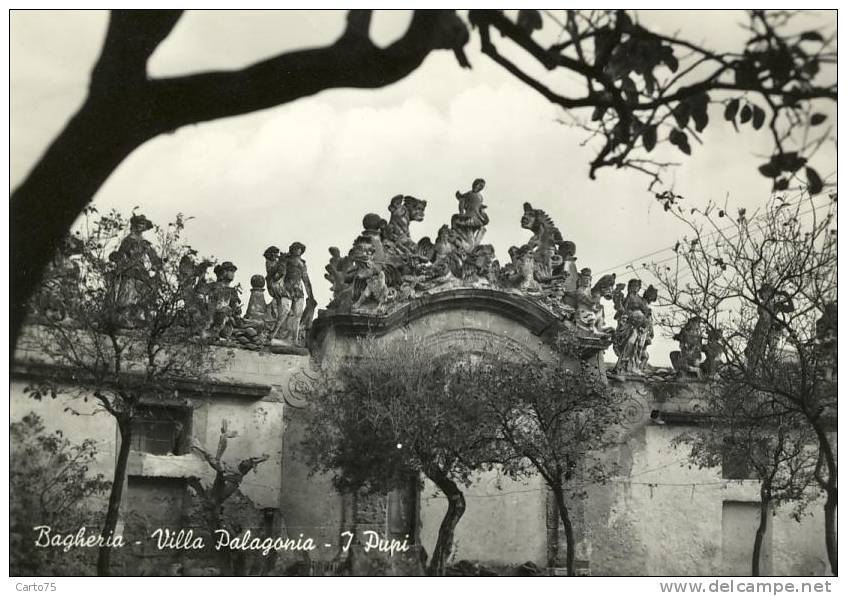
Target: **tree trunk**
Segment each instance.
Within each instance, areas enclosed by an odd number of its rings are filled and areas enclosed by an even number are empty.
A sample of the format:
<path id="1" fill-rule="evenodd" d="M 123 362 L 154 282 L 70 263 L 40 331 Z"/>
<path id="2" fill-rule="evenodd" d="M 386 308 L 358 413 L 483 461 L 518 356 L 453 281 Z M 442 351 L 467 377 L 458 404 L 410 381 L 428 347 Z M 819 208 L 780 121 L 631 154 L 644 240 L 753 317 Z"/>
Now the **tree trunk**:
<path id="1" fill-rule="evenodd" d="M 455 529 L 465 510 L 466 506 L 464 496 L 456 484 L 439 468 L 433 466 L 424 472 L 448 498 L 448 507 L 440 526 L 435 547 L 427 571 L 429 576 L 444 576 L 448 560 L 453 548 L 453 541 Z"/>
<path id="2" fill-rule="evenodd" d="M 568 576 L 575 576 L 575 539 L 573 525 L 570 519 L 568 509 L 564 497 L 564 492 L 559 488 L 553 488 L 553 492 L 556 500 L 556 504 L 564 527 L 567 547 L 566 556 L 566 567 Z"/>
<path id="3" fill-rule="evenodd" d="M 10 348 L 13 353 L 26 313 L 26 304 L 38 286 L 45 268 L 52 258 L 61 241 L 82 211 L 91 201 L 97 191 L 109 176 L 133 150 L 155 135 L 145 117 L 144 99 L 123 92 L 120 97 L 113 96 L 105 99 L 89 98 L 67 124 L 26 178 L 12 193 L 9 206 L 10 259 L 12 263 L 10 285 Z"/>
<path id="4" fill-rule="evenodd" d="M 757 577 L 761 575 L 760 569 L 761 561 L 761 553 L 763 541 L 767 530 L 767 525 L 768 521 L 770 498 L 764 487 L 761 492 L 760 513 L 759 523 L 754 540 L 752 556 L 752 576 Z"/>
<path id="5" fill-rule="evenodd" d="M 827 490 L 827 496 L 824 507 L 825 536 L 827 553 L 833 575 L 837 577 L 837 487 L 832 479 L 829 484 L 831 485 Z"/>
<path id="6" fill-rule="evenodd" d="M 819 421 L 813 421 L 813 427 L 817 436 L 827 469 L 827 476 L 825 481 L 819 478 L 819 484 L 826 494 L 826 500 L 824 506 L 825 538 L 827 554 L 833 576 L 838 576 L 837 569 L 837 468 L 832 447 L 825 430 Z"/>
<path id="7" fill-rule="evenodd" d="M 121 438 L 121 442 L 115 467 L 113 481 L 111 489 L 106 517 L 101 535 L 106 539 L 112 538 L 118 522 L 129 453 L 131 449 L 131 425 L 129 421 L 125 422 L 118 421 Z M 104 544 L 99 550 L 97 564 L 97 572 L 99 576 L 108 576 L 110 572 L 111 553 L 112 547 Z"/>

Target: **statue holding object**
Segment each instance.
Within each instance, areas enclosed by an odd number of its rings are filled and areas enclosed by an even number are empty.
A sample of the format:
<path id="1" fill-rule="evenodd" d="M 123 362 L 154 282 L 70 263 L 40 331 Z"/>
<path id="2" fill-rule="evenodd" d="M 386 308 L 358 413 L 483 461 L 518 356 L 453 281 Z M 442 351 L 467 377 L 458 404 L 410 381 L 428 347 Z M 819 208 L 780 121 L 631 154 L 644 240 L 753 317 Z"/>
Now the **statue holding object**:
<path id="1" fill-rule="evenodd" d="M 653 334 L 652 317 L 652 311 L 649 305 L 657 299 L 657 291 L 653 286 L 649 286 L 643 295 L 638 295 L 643 283 L 638 279 L 630 279 L 627 285 L 627 293 L 624 298 L 620 285 L 613 294 L 618 324 L 613 337 L 613 348 L 618 360 L 613 370 L 617 374 L 641 375 L 646 367 L 648 357 L 646 349 L 652 341 Z"/>
<path id="2" fill-rule="evenodd" d="M 147 317 L 147 309 L 144 304 L 155 290 L 153 278 L 157 275 L 162 262 L 152 245 L 142 234 L 154 228 L 154 224 L 143 215 L 135 213 L 130 219 L 130 232 L 121 243 L 118 249 L 110 254 L 109 258 L 114 264 L 115 301 L 118 322 L 123 326 L 132 328 Z"/>
<path id="3" fill-rule="evenodd" d="M 672 337 L 679 342 L 679 350 L 670 352 L 670 360 L 679 377 L 684 378 L 700 378 L 701 374 L 700 368 L 703 352 L 702 320 L 698 315 L 689 318 L 678 333 Z"/>
<path id="4" fill-rule="evenodd" d="M 485 211 L 486 207 L 483 201 L 482 191 L 485 187 L 485 179 L 478 178 L 473 181 L 471 190 L 467 192 L 456 191 L 455 195 L 458 202 L 458 212 L 451 217 L 451 227 L 455 232 L 457 245 L 467 254 L 471 254 L 481 242 L 486 230 L 485 226 L 489 223 L 489 217 Z"/>

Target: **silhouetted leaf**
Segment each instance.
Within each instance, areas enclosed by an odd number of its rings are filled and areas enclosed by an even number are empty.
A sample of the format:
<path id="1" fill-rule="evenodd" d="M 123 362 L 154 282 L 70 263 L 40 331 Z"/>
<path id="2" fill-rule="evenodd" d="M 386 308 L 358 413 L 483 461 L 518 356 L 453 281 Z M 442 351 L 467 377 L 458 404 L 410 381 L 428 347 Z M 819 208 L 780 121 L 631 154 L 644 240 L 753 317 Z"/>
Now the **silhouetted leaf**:
<path id="1" fill-rule="evenodd" d="M 768 178 L 774 178 L 778 177 L 780 173 L 780 169 L 772 161 L 762 165 L 758 168 L 759 172 L 764 176 Z"/>
<path id="2" fill-rule="evenodd" d="M 728 121 L 732 121 L 734 120 L 740 106 L 740 102 L 737 98 L 731 100 L 726 106 L 724 114 L 724 118 Z"/>
<path id="3" fill-rule="evenodd" d="M 800 39 L 804 41 L 816 41 L 823 42 L 824 40 L 823 36 L 819 32 L 815 31 L 807 31 L 801 34 Z"/>
<path id="4" fill-rule="evenodd" d="M 740 112 L 740 123 L 745 123 L 749 121 L 752 117 L 752 110 L 749 104 L 745 104 L 742 108 Z"/>
<path id="5" fill-rule="evenodd" d="M 763 109 L 756 105 L 753 105 L 752 126 L 757 130 L 761 128 L 764 123 L 765 119 L 765 113 Z"/>
<path id="6" fill-rule="evenodd" d="M 591 117 L 591 121 L 601 121 L 607 109 L 607 106 L 597 106 L 594 110 Z"/>
<path id="7" fill-rule="evenodd" d="M 686 102 L 680 102 L 672 109 L 672 114 L 676 121 L 679 128 L 684 128 L 687 126 L 691 112 L 691 106 Z"/>
<path id="8" fill-rule="evenodd" d="M 517 26 L 524 30 L 526 33 L 530 34 L 534 31 L 542 28 L 543 23 L 540 12 L 537 10 L 519 10 L 517 18 Z"/>
<path id="9" fill-rule="evenodd" d="M 691 149 L 689 144 L 687 135 L 683 131 L 676 129 L 671 131 L 669 137 L 669 141 L 687 155 L 691 155 Z"/>
<path id="10" fill-rule="evenodd" d="M 810 124 L 813 126 L 819 125 L 825 121 L 827 117 L 825 114 L 819 113 L 814 113 L 810 118 Z"/>
<path id="11" fill-rule="evenodd" d="M 783 191 L 788 189 L 789 185 L 789 178 L 778 178 L 774 180 L 773 187 L 773 191 Z"/>
<path id="12" fill-rule="evenodd" d="M 634 104 L 638 102 L 638 93 L 637 88 L 633 80 L 629 76 L 625 76 L 621 81 L 621 87 L 626 97 L 626 101 L 629 103 Z"/>
<path id="13" fill-rule="evenodd" d="M 657 130 L 655 125 L 645 128 L 642 134 L 642 138 L 644 146 L 647 151 L 648 152 L 652 151 L 656 144 L 657 138 Z"/>
<path id="14" fill-rule="evenodd" d="M 805 170 L 808 187 L 808 191 L 810 195 L 814 195 L 818 194 L 822 191 L 823 187 L 823 183 L 816 170 L 808 166 Z"/>
<path id="15" fill-rule="evenodd" d="M 671 53 L 664 56 L 662 61 L 666 64 L 671 71 L 675 73 L 678 69 L 679 65 L 677 58 L 673 54 L 671 49 Z"/>

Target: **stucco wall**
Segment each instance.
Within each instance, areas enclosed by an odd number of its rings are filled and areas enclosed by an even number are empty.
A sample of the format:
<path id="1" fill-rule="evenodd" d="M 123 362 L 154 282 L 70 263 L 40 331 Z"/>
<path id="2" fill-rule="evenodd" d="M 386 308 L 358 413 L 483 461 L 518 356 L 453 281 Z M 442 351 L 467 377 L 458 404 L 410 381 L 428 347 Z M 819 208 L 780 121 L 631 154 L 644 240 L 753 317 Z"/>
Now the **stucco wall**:
<path id="1" fill-rule="evenodd" d="M 538 477 L 523 481 L 515 481 L 493 472 L 476 475 L 471 485 L 463 490 L 467 508 L 456 529 L 454 559 L 475 561 L 497 565 L 519 564 L 530 561 L 542 567 L 547 566 L 546 490 L 543 482 Z M 447 508 L 446 498 L 431 482 L 426 481 L 420 497 L 421 542 L 429 554 L 433 552 L 439 527 Z"/>

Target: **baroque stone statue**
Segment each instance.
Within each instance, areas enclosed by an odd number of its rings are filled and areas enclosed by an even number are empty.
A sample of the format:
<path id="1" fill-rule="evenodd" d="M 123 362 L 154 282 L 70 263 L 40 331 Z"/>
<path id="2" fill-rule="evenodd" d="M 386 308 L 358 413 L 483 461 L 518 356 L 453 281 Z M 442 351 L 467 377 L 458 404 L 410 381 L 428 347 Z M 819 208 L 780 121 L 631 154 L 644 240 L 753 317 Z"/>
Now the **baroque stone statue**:
<path id="1" fill-rule="evenodd" d="M 560 232 L 548 214 L 543 210 L 534 208 L 527 201 L 523 206 L 524 212 L 521 218 L 521 227 L 532 232 L 532 236 L 526 245 L 533 253 L 535 264 L 534 275 L 537 281 L 542 282 L 548 281 L 553 277 L 555 268 L 561 268 L 562 260 L 558 253 L 559 245 L 564 242 Z"/>
<path id="2" fill-rule="evenodd" d="M 238 325 L 241 303 L 238 288 L 231 286 L 237 268 L 230 260 L 214 266 L 215 281 L 210 284 L 208 292 L 209 299 L 208 308 L 208 320 L 205 335 L 215 338 L 227 339 L 231 337 L 233 331 Z"/>
<path id="3" fill-rule="evenodd" d="M 591 288 L 592 274 L 590 269 L 584 268 L 578 276 L 576 294 L 576 311 L 574 319 L 577 329 L 583 333 L 606 337 L 612 334 L 613 328 L 606 326 L 604 310 L 601 299 L 612 299 L 612 289 L 615 284 L 615 274 L 608 274 L 601 277 L 595 285 Z"/>
<path id="4" fill-rule="evenodd" d="M 652 341 L 653 336 L 652 315 L 650 304 L 657 299 L 657 290 L 650 285 L 643 295 L 638 295 L 643 283 L 637 279 L 630 279 L 627 285 L 627 293 L 625 297 L 619 285 L 613 295 L 616 311 L 615 317 L 618 322 L 613 338 L 613 348 L 618 360 L 613 370 L 617 374 L 641 375 L 647 364 L 648 357 L 646 349 Z"/>
<path id="5" fill-rule="evenodd" d="M 684 324 L 682 329 L 672 337 L 679 342 L 679 350 L 670 352 L 670 360 L 679 377 L 684 378 L 698 378 L 702 375 L 700 368 L 703 350 L 702 319 L 698 316 L 693 316 Z"/>
<path id="6" fill-rule="evenodd" d="M 723 351 L 722 344 L 722 334 L 720 330 L 714 327 L 709 329 L 707 336 L 706 343 L 703 349 L 705 358 L 700 366 L 702 376 L 707 379 L 713 378 L 717 374 L 720 363 L 720 357 Z"/>
<path id="7" fill-rule="evenodd" d="M 411 196 L 397 195 L 390 202 L 389 209 L 391 216 L 383 231 L 382 237 L 386 250 L 390 254 L 401 256 L 413 255 L 419 252 L 418 244 L 412 240 L 409 229 L 410 223 L 423 221 L 427 202 Z"/>
<path id="8" fill-rule="evenodd" d="M 183 309 L 184 323 L 190 327 L 200 325 L 208 318 L 208 298 L 209 284 L 206 280 L 206 273 L 212 263 L 206 260 L 196 264 L 194 257 L 197 252 L 190 248 L 188 253 L 182 256 L 178 264 L 177 274 L 180 294 L 183 301 Z"/>
<path id="9" fill-rule="evenodd" d="M 155 288 L 154 280 L 162 261 L 150 242 L 142 236 L 147 231 L 155 227 L 144 215 L 136 214 L 130 218 L 130 232 L 123 240 L 118 249 L 108 256 L 115 266 L 114 275 L 116 313 L 119 324 L 128 327 L 135 326 L 147 317 L 147 308 L 143 305 Z"/>
<path id="10" fill-rule="evenodd" d="M 288 252 L 278 257 L 279 267 L 284 270 L 281 282 L 278 286 L 280 294 L 276 316 L 277 322 L 271 338 L 286 339 L 293 342 L 298 342 L 300 338 L 300 322 L 308 301 L 310 303 L 315 302 L 313 291 L 307 270 L 306 264 L 302 257 L 306 249 L 305 245 L 299 242 L 295 242 L 290 245 Z"/>
<path id="11" fill-rule="evenodd" d="M 471 190 L 464 193 L 456 190 L 456 198 L 458 202 L 458 212 L 452 216 L 451 227 L 456 233 L 457 242 L 466 253 L 470 254 L 480 243 L 485 233 L 485 227 L 489 222 L 489 217 L 485 211 L 486 207 L 481 193 L 485 186 L 485 179 L 478 178 L 473 181 Z"/>
<path id="12" fill-rule="evenodd" d="M 81 274 L 80 264 L 73 257 L 82 253 L 83 249 L 82 241 L 75 236 L 67 236 L 59 246 L 52 260 L 48 265 L 43 277 L 43 286 L 37 297 L 37 305 L 39 313 L 51 321 L 58 322 L 67 318 L 68 314 L 69 301 L 74 301 Z"/>
<path id="13" fill-rule="evenodd" d="M 794 311 L 794 305 L 790 298 L 785 292 L 777 290 L 770 284 L 765 283 L 759 288 L 757 295 L 759 300 L 758 313 L 758 318 L 744 353 L 749 367 L 755 367 L 773 348 L 778 338 L 778 334 L 782 331 L 776 315 Z"/>

